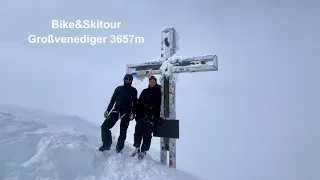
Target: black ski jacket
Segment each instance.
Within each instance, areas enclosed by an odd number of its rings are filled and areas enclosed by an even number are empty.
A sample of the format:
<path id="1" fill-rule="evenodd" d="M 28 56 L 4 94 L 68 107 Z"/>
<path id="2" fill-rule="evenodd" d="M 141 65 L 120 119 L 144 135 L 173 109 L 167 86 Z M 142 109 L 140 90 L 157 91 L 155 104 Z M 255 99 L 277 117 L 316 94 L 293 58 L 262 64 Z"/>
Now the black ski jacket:
<path id="1" fill-rule="evenodd" d="M 114 107 L 113 111 L 117 111 L 121 113 L 126 113 L 134 109 L 137 103 L 137 92 L 136 88 L 132 87 L 131 84 L 125 84 L 121 86 L 119 86 L 115 89 L 109 104 L 107 110 L 108 111 L 112 110 L 113 106 Z"/>
<path id="2" fill-rule="evenodd" d="M 161 106 L 161 94 L 162 96 L 161 90 L 161 86 L 157 84 L 153 87 L 149 87 L 145 89 L 141 92 L 140 97 L 139 96 L 136 112 L 136 120 L 144 120 L 154 122 L 156 122 L 160 116 Z"/>

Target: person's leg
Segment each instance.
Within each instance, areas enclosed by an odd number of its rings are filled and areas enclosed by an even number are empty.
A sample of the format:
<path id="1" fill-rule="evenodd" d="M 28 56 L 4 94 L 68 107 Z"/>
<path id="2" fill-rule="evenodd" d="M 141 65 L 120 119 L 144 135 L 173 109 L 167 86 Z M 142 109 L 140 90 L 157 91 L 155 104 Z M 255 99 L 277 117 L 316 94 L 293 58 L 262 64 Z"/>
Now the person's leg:
<path id="1" fill-rule="evenodd" d="M 117 113 L 111 113 L 109 118 L 104 121 L 104 122 L 101 126 L 101 136 L 103 144 L 99 149 L 100 151 L 109 150 L 111 146 L 112 142 L 112 138 L 110 129 L 115 125 L 118 120 L 119 114 Z"/>
<path id="2" fill-rule="evenodd" d="M 138 121 L 136 124 L 135 129 L 134 138 L 134 142 L 133 146 L 136 148 L 130 153 L 132 157 L 136 155 L 136 154 L 140 152 L 140 148 L 142 140 L 142 122 Z"/>
<path id="3" fill-rule="evenodd" d="M 127 135 L 127 131 L 130 121 L 130 120 L 129 116 L 125 116 L 121 119 L 120 126 L 120 134 L 118 138 L 116 149 L 119 152 L 123 149 Z"/>
<path id="4" fill-rule="evenodd" d="M 142 124 L 143 126 L 142 122 L 138 121 L 136 124 L 135 129 L 134 138 L 134 142 L 133 146 L 137 148 L 140 148 L 142 140 L 142 128 L 143 130 Z"/>
<path id="5" fill-rule="evenodd" d="M 145 152 L 149 151 L 151 144 L 152 137 L 153 127 L 154 129 L 153 125 L 148 122 L 146 122 L 145 121 L 144 126 L 142 130 L 143 134 L 143 143 L 141 147 L 141 152 Z"/>

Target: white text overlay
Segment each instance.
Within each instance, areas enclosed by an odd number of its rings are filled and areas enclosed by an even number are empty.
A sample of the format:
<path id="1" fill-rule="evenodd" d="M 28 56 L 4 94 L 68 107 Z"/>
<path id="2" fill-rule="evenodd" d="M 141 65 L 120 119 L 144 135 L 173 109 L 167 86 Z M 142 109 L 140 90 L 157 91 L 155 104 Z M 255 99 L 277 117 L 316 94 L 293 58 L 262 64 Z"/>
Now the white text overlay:
<path id="1" fill-rule="evenodd" d="M 81 28 L 88 29 L 119 29 L 121 24 L 121 22 L 107 22 L 100 20 L 78 20 L 74 21 L 58 20 L 52 20 L 52 28 L 57 29 L 83 29 Z"/>
<path id="2" fill-rule="evenodd" d="M 37 36 L 33 34 L 32 34 L 28 36 L 28 42 L 32 44 L 52 44 L 56 43 L 69 44 L 88 44 L 92 45 L 101 44 L 111 43 L 113 44 L 117 43 L 130 44 L 136 43 L 134 44 L 144 43 L 144 37 L 140 37 L 133 35 L 120 35 L 100 36 L 92 36 L 88 35 L 78 36 L 55 36 L 51 34 L 47 36 Z"/>

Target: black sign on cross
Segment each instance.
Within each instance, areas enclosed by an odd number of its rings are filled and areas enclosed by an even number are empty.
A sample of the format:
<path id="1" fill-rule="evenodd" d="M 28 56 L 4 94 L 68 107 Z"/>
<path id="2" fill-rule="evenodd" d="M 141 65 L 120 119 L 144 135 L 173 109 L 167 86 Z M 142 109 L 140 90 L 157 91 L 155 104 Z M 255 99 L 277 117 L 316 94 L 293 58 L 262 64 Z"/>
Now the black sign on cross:
<path id="1" fill-rule="evenodd" d="M 174 28 L 170 27 L 166 27 L 162 29 L 161 36 L 161 54 L 160 58 L 142 63 L 127 65 L 127 73 L 131 74 L 138 79 L 142 79 L 151 75 L 161 75 L 160 82 L 161 82 L 162 96 L 161 117 L 165 119 L 163 129 L 156 128 L 156 129 L 153 135 L 161 138 L 160 141 L 160 160 L 162 164 L 167 165 L 167 151 L 169 151 L 169 167 L 176 168 L 176 141 L 179 137 L 179 122 L 176 118 L 176 75 L 180 73 L 186 73 L 210 71 L 218 71 L 218 59 L 216 55 L 207 55 L 191 57 L 184 57 L 176 56 L 177 44 L 176 32 Z"/>

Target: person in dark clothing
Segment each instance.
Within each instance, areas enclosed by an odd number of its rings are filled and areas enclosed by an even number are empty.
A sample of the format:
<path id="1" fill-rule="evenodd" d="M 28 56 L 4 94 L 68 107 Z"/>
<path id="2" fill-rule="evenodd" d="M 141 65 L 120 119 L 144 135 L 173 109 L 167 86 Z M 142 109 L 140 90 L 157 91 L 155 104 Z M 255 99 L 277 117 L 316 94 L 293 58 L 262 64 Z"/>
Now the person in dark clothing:
<path id="1" fill-rule="evenodd" d="M 155 76 L 150 76 L 149 81 L 149 86 L 141 92 L 138 102 L 136 112 L 136 122 L 134 137 L 134 143 L 133 145 L 135 148 L 131 155 L 134 156 L 139 152 L 139 158 L 143 158 L 143 157 L 149 149 L 151 144 L 152 135 L 154 128 L 155 124 L 160 120 L 161 100 L 161 86 L 157 84 L 157 80 Z M 140 150 L 141 141 L 143 140 L 142 146 Z"/>
<path id="2" fill-rule="evenodd" d="M 120 134 L 117 141 L 116 150 L 118 153 L 121 152 L 124 147 L 125 140 L 127 135 L 127 131 L 130 121 L 134 119 L 135 114 L 134 110 L 137 103 L 137 92 L 136 88 L 132 87 L 133 76 L 130 74 L 126 74 L 124 77 L 124 85 L 119 86 L 115 89 L 112 97 L 106 111 L 105 112 L 104 116 L 106 119 L 101 126 L 101 136 L 103 144 L 99 149 L 101 151 L 110 150 L 112 142 L 112 138 L 110 129 L 114 126 L 119 119 L 121 119 L 120 126 Z"/>

